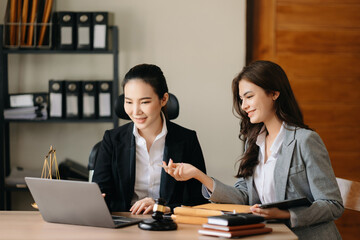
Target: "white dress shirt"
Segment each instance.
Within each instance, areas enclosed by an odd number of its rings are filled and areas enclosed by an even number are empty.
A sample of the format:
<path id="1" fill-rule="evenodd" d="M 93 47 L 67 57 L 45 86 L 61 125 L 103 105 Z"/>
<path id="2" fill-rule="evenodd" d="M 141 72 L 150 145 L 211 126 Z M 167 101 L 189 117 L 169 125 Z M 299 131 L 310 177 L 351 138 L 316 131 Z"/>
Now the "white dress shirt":
<path id="1" fill-rule="evenodd" d="M 135 137 L 136 147 L 136 169 L 135 178 L 134 195 L 132 199 L 131 204 L 132 205 L 137 201 L 142 199 L 146 197 L 150 197 L 154 199 L 159 198 L 161 173 L 162 168 L 157 164 L 162 164 L 165 144 L 165 140 L 167 133 L 166 119 L 162 113 L 163 125 L 162 130 L 156 137 L 151 147 L 148 152 L 145 139 L 139 134 L 138 130 L 134 123 L 133 133 Z"/>
<path id="2" fill-rule="evenodd" d="M 284 123 L 283 123 L 278 134 L 275 139 L 270 149 L 271 153 L 265 164 L 265 144 L 266 132 L 264 126 L 259 135 L 258 135 L 256 143 L 260 149 L 258 157 L 259 163 L 255 168 L 254 177 L 254 181 L 261 203 L 270 203 L 276 201 L 276 197 L 274 181 L 274 169 L 278 158 L 278 154 L 280 150 L 285 136 Z"/>

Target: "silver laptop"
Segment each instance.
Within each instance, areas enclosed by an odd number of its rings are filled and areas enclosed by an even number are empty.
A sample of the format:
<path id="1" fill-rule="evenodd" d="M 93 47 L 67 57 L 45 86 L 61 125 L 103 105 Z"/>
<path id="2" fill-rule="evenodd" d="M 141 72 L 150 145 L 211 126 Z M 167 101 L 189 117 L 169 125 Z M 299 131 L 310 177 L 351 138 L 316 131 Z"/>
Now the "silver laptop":
<path id="1" fill-rule="evenodd" d="M 90 182 L 45 179 L 39 178 L 25 177 L 26 183 L 35 201 L 44 220 L 48 222 L 81 225 L 100 227 L 116 228 L 135 224 L 141 221 L 143 219 L 118 216 L 112 216 L 109 210 L 97 184 Z"/>

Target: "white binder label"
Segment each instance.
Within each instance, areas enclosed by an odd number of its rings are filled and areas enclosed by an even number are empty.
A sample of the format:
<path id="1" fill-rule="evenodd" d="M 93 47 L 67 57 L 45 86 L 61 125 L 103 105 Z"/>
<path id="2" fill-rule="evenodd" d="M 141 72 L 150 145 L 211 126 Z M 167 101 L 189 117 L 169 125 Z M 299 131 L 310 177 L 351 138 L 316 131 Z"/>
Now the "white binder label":
<path id="1" fill-rule="evenodd" d="M 61 45 L 67 44 L 65 45 L 72 44 L 72 27 L 61 27 Z"/>
<path id="2" fill-rule="evenodd" d="M 95 114 L 95 97 L 93 96 L 89 96 L 84 94 L 83 99 L 83 115 L 86 116 L 90 116 Z"/>
<path id="3" fill-rule="evenodd" d="M 69 116 L 77 116 L 78 114 L 78 96 L 67 96 L 66 99 L 66 115 Z"/>
<path id="4" fill-rule="evenodd" d="M 106 46 L 106 25 L 99 25 L 99 24 L 94 26 L 94 43 L 93 41 L 94 48 L 105 48 Z"/>
<path id="5" fill-rule="evenodd" d="M 62 94 L 60 93 L 50 93 L 50 117 L 62 117 Z"/>
<path id="6" fill-rule="evenodd" d="M 88 27 L 79 27 L 78 30 L 78 45 L 89 45 L 90 43 L 90 28 Z"/>
<path id="7" fill-rule="evenodd" d="M 100 93 L 99 96 L 99 116 L 104 117 L 110 117 L 111 115 L 111 94 L 109 93 Z"/>
<path id="8" fill-rule="evenodd" d="M 10 107 L 27 107 L 34 106 L 33 99 L 33 95 L 31 94 L 25 94 L 23 95 L 16 95 L 10 96 Z"/>

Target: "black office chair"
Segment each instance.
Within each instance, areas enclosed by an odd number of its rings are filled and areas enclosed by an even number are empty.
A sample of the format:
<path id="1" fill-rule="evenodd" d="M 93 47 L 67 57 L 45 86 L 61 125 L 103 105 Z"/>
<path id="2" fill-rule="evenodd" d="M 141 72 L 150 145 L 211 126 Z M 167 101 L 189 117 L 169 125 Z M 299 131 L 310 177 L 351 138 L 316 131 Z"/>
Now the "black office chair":
<path id="1" fill-rule="evenodd" d="M 169 93 L 169 99 L 166 105 L 167 114 L 168 120 L 172 120 L 177 118 L 179 114 L 179 104 L 178 100 L 175 95 Z M 96 144 L 93 147 L 90 153 L 88 165 L 89 175 L 89 182 L 93 181 L 92 180 L 98 153 L 101 143 L 101 141 Z M 114 110 L 116 115 L 121 119 L 130 120 L 129 116 L 126 113 L 124 107 L 124 96 L 122 93 L 116 100 L 114 106 Z"/>

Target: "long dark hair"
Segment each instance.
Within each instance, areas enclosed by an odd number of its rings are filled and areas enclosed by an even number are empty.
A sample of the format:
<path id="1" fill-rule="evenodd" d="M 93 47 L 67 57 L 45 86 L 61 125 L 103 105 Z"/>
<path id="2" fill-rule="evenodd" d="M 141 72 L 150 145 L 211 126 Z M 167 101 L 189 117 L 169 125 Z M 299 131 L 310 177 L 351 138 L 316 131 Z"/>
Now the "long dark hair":
<path id="1" fill-rule="evenodd" d="M 131 80 L 138 79 L 140 79 L 151 86 L 157 95 L 160 100 L 162 99 L 165 93 L 168 93 L 168 89 L 165 77 L 162 71 L 158 66 L 151 64 L 139 64 L 130 69 L 126 74 L 123 81 L 122 86 L 124 92 L 125 85 Z M 167 118 L 166 104 L 162 109 L 166 118 Z"/>
<path id="2" fill-rule="evenodd" d="M 309 129 L 309 127 L 304 124 L 302 113 L 293 93 L 288 79 L 283 69 L 275 63 L 268 61 L 256 61 L 244 67 L 240 73 L 235 77 L 232 83 L 233 101 L 233 112 L 236 117 L 241 118 L 239 139 L 246 141 L 246 151 L 239 161 L 240 163 L 236 177 L 247 177 L 253 175 L 254 168 L 258 163 L 259 148 L 256 144 L 257 137 L 259 134 L 264 124 L 260 123 L 252 124 L 245 111 L 241 110 L 242 101 L 239 95 L 239 82 L 244 79 L 264 89 L 266 93 L 272 93 L 276 91 L 280 92 L 279 96 L 275 101 L 274 106 L 277 117 L 288 125 L 298 127 Z"/>

